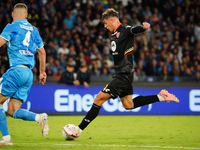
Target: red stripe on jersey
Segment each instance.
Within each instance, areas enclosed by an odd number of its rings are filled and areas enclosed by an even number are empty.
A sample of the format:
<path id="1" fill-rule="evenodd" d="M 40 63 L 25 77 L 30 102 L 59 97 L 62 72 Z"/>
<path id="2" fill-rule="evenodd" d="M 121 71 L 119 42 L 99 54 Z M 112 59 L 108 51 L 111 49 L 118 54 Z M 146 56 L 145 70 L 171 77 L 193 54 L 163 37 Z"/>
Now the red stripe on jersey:
<path id="1" fill-rule="evenodd" d="M 124 57 L 128 55 L 133 53 L 135 51 L 132 51 L 124 55 Z"/>

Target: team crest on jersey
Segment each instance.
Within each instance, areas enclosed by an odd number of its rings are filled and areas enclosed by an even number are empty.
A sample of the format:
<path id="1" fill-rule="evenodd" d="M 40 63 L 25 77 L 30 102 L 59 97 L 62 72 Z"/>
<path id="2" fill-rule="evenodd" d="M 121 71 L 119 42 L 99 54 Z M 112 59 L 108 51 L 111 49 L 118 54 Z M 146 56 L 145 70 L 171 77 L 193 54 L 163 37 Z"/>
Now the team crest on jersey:
<path id="1" fill-rule="evenodd" d="M 112 41 L 111 44 L 111 50 L 114 52 L 116 49 L 116 45 L 115 41 Z"/>
<path id="2" fill-rule="evenodd" d="M 119 39 L 120 33 L 119 31 L 116 35 L 117 39 L 118 37 Z"/>

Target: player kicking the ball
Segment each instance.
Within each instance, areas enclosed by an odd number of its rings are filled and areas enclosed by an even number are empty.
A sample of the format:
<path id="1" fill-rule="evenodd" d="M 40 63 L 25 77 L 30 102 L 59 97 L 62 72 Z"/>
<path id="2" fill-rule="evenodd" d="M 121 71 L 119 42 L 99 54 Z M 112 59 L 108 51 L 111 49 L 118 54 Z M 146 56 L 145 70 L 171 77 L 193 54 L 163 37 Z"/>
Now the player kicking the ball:
<path id="1" fill-rule="evenodd" d="M 35 66 L 35 60 L 34 55 L 36 52 L 36 47 L 38 52 L 40 64 L 40 73 L 39 78 L 41 83 L 44 84 L 46 81 L 45 65 L 46 61 L 46 55 L 45 51 L 43 47 L 43 43 L 38 31 L 37 28 L 33 27 L 27 20 L 27 10 L 28 10 L 26 5 L 22 3 L 17 3 L 14 7 L 12 14 L 13 19 L 13 23 L 6 26 L 0 36 L 0 47 L 7 42 L 8 52 L 10 67 L 4 75 L 0 79 L 0 130 L 3 136 L 3 137 L 0 141 L 0 145 L 13 145 L 10 135 L 8 130 L 6 117 L 5 113 L 3 109 L 3 104 L 9 97 L 10 99 L 8 106 L 8 111 L 6 112 L 14 118 L 38 122 L 42 131 L 42 135 L 45 136 L 48 134 L 49 129 L 47 117 L 46 113 L 41 114 L 37 114 L 21 108 L 22 103 L 26 101 L 28 94 L 32 85 L 33 79 L 33 74 L 31 69 Z"/>
<path id="2" fill-rule="evenodd" d="M 173 101 L 178 103 L 179 101 L 174 95 L 169 93 L 165 90 L 161 90 L 158 95 L 141 96 L 135 97 L 137 98 L 132 99 L 133 89 L 132 85 L 133 79 L 133 55 L 134 49 L 133 45 L 134 41 L 134 36 L 150 28 L 150 24 L 144 21 L 143 24 L 138 26 L 124 26 L 120 23 L 119 19 L 118 12 L 111 8 L 107 10 L 102 14 L 102 18 L 104 23 L 105 28 L 112 32 L 111 37 L 111 48 L 112 54 L 114 58 L 115 70 L 115 74 L 113 78 L 109 84 L 105 86 L 103 90 L 98 93 L 91 108 L 85 117 L 80 124 L 76 127 L 76 131 L 66 130 L 67 134 L 78 138 L 83 130 L 96 118 L 98 114 L 102 104 L 111 98 L 115 99 L 119 96 L 124 108 L 128 110 L 132 109 L 153 103 L 161 101 Z"/>

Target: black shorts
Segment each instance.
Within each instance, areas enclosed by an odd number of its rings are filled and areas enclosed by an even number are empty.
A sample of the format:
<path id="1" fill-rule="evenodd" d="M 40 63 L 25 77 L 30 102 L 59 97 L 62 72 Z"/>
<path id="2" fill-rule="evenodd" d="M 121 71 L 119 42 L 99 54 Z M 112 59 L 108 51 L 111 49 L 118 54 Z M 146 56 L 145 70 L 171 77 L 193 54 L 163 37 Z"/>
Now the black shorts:
<path id="1" fill-rule="evenodd" d="M 102 92 L 107 93 L 111 95 L 111 98 L 115 99 L 116 98 L 119 96 L 120 98 L 125 96 L 128 95 L 132 95 L 133 93 L 133 89 L 132 85 L 133 79 L 133 74 L 128 74 L 130 75 L 115 75 L 109 84 L 107 84 L 103 90 L 102 91 Z"/>

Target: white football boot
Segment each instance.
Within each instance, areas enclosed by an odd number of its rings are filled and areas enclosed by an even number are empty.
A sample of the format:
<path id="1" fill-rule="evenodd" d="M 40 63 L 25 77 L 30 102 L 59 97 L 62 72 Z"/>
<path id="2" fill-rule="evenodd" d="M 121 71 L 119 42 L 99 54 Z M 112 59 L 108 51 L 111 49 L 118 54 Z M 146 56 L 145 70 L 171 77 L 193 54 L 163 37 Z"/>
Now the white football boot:
<path id="1" fill-rule="evenodd" d="M 0 141 L 0 145 L 13 145 L 12 139 L 11 139 L 7 141 L 2 138 Z"/>
<path id="2" fill-rule="evenodd" d="M 160 95 L 164 98 L 164 100 L 168 102 L 173 101 L 179 103 L 179 101 L 177 97 L 175 95 L 171 94 L 166 90 L 161 90 L 159 94 Z"/>
<path id="3" fill-rule="evenodd" d="M 45 113 L 41 113 L 43 114 L 39 114 L 40 116 L 39 124 L 42 132 L 42 136 L 45 137 L 47 135 L 48 135 L 49 128 L 48 121 L 48 115 Z"/>
<path id="4" fill-rule="evenodd" d="M 73 125 L 75 126 L 73 126 L 70 128 L 66 128 L 65 131 L 67 135 L 72 136 L 75 138 L 78 138 L 81 134 L 82 130 L 77 126 Z"/>

